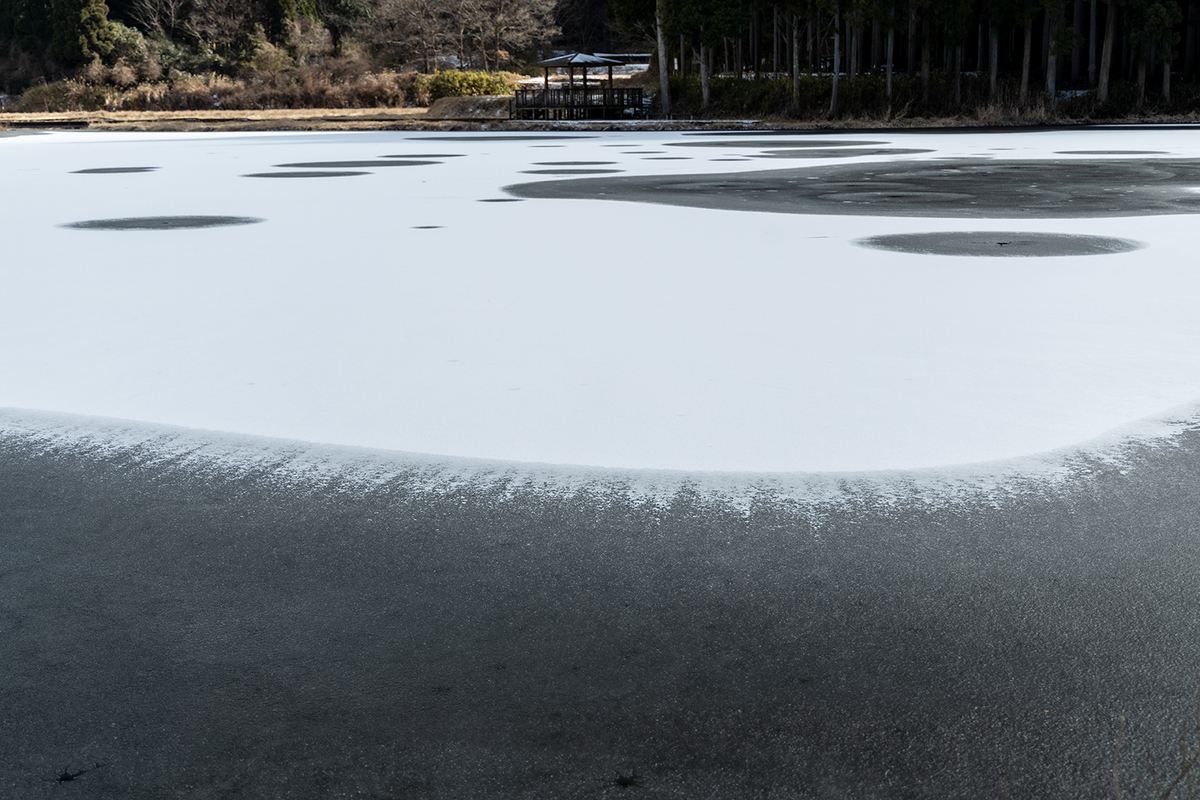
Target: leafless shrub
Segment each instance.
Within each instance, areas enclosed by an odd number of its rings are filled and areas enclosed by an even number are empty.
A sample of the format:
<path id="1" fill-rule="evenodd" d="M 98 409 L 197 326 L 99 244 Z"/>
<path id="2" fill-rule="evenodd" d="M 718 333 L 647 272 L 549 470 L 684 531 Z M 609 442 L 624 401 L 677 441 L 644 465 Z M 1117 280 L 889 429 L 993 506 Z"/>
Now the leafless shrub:
<path id="1" fill-rule="evenodd" d="M 369 73 L 348 84 L 353 101 L 347 104 L 359 108 L 390 107 L 403 107 L 405 92 L 404 80 L 399 74 L 390 72 Z"/>
<path id="2" fill-rule="evenodd" d="M 138 74 L 122 57 L 109 69 L 107 78 L 109 82 L 119 87 L 129 87 L 135 85 L 138 81 Z"/>
<path id="3" fill-rule="evenodd" d="M 96 85 L 106 83 L 108 78 L 108 70 L 103 64 L 99 58 L 96 58 L 79 70 L 77 78 L 85 83 Z"/>
<path id="4" fill-rule="evenodd" d="M 137 76 L 139 81 L 144 82 L 151 82 L 158 81 L 163 76 L 163 70 L 159 58 L 157 46 L 153 42 L 148 42 L 146 58 L 141 64 L 137 65 Z"/>
<path id="5" fill-rule="evenodd" d="M 114 90 L 110 87 L 94 84 L 72 79 L 34 86 L 26 91 L 13 109 L 19 112 L 97 111 L 110 109 L 115 106 L 118 98 Z"/>

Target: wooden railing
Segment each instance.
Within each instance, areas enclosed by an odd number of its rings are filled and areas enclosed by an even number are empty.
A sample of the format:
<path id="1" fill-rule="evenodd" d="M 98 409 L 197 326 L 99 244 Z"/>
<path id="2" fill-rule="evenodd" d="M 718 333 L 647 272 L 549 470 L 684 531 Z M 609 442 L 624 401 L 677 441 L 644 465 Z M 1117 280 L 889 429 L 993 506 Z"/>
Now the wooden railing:
<path id="1" fill-rule="evenodd" d="M 644 94 L 641 88 L 616 88 L 605 85 L 590 85 L 585 88 L 579 83 L 572 87 L 558 87 L 547 89 L 518 89 L 512 101 L 511 116 L 563 117 L 574 118 L 623 115 L 628 110 L 640 116 L 644 108 Z"/>

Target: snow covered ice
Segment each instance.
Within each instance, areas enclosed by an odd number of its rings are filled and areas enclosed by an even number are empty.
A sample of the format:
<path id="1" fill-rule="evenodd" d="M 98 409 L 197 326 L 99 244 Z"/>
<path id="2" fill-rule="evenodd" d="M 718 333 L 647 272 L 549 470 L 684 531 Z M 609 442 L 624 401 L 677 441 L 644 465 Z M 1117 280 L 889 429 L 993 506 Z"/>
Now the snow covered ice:
<path id="1" fill-rule="evenodd" d="M 817 472 L 935 468 L 1023 457 L 1121 433 L 1161 436 L 1193 422 L 1200 389 L 1200 275 L 1194 255 L 1194 214 L 1024 220 L 769 213 L 591 199 L 515 199 L 504 186 L 594 175 L 694 175 L 970 157 L 1009 160 L 1200 158 L 1194 130 L 1112 130 L 804 135 L 864 149 L 864 156 L 805 159 L 752 158 L 796 135 L 703 135 L 655 132 L 504 135 L 411 133 L 163 134 L 71 132 L 1 138 L 0 408 L 27 409 L 442 456 L 599 467 L 734 472 Z M 1085 256 L 987 258 L 903 253 L 860 247 L 857 239 L 908 233 L 992 230 L 1115 237 L 1139 242 L 1141 249 Z M 250 224 L 146 230 L 82 230 L 71 223 L 150 218 L 231 217 Z M 266 179 L 282 171 L 319 176 Z"/>

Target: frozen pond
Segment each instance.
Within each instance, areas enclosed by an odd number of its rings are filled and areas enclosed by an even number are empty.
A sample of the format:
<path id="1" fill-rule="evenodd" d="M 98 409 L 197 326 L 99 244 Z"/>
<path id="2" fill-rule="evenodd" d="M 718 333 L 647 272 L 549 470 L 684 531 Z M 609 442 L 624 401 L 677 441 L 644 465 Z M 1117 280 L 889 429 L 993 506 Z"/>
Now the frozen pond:
<path id="1" fill-rule="evenodd" d="M 1190 130 L 1098 130 L 1038 133 L 425 135 L 400 133 L 186 135 L 70 133 L 0 137 L 0 242 L 0 731 L 6 732 L 3 797 L 255 797 L 568 798 L 629 794 L 640 797 L 1102 797 L 1111 790 L 1116 737 L 1127 796 L 1147 796 L 1152 777 L 1178 775 L 1177 721 L 1193 719 L 1200 640 L 1200 494 L 1200 282 L 1190 250 L 1200 202 L 1200 163 Z"/>
<path id="2" fill-rule="evenodd" d="M 1087 131 L 707 134 L 649 132 L 508 135 L 391 133 L 219 134 L 52 133 L 0 139 L 0 175 L 5 193 L 0 270 L 0 407 L 88 415 L 315 442 L 460 457 L 618 468 L 777 472 L 932 468 L 1021 457 L 1120 433 L 1160 436 L 1190 422 L 1200 393 L 1200 276 L 1191 253 L 1200 195 L 1200 147 L 1192 130 L 1091 129 Z"/>

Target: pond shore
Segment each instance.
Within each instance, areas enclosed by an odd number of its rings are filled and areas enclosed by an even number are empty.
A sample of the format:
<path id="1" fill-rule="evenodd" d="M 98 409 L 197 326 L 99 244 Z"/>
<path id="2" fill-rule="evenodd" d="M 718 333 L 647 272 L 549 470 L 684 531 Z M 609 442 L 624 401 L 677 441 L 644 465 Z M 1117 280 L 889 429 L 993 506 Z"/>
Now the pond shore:
<path id="1" fill-rule="evenodd" d="M 807 120 L 769 119 L 652 119 L 631 121 L 609 120 L 560 122 L 513 120 L 488 112 L 466 116 L 439 115 L 434 108 L 219 110 L 51 112 L 47 113 L 13 112 L 0 113 L 0 130 L 25 129 L 61 130 L 68 129 L 161 132 L 247 131 L 462 130 L 540 131 L 545 130 L 830 130 L 967 129 L 1029 126 L 1029 120 L 1013 120 L 1010 125 L 964 117 L 934 118 Z M 1071 127 L 1087 125 L 1157 125 L 1200 124 L 1197 116 L 1147 116 L 1114 119 L 1058 120 L 1052 127 Z"/>

